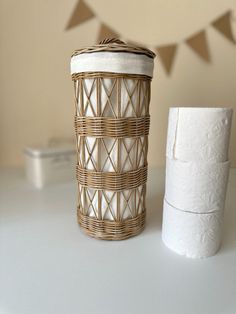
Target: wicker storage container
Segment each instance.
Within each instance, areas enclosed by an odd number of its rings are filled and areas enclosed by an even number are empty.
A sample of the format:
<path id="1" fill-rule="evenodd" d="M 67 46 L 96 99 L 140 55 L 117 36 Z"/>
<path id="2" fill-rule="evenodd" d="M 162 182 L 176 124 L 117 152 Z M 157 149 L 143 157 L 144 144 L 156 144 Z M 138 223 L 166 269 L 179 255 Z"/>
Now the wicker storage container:
<path id="1" fill-rule="evenodd" d="M 131 237 L 143 231 L 145 220 L 145 203 L 147 172 L 147 161 L 148 137 L 150 118 L 149 114 L 150 86 L 153 70 L 153 61 L 155 54 L 147 49 L 128 45 L 117 39 L 108 39 L 95 46 L 75 51 L 71 59 L 71 75 L 74 82 L 75 100 L 75 126 L 77 141 L 77 169 L 78 191 L 78 222 L 84 231 L 95 238 L 111 240 L 119 240 Z"/>

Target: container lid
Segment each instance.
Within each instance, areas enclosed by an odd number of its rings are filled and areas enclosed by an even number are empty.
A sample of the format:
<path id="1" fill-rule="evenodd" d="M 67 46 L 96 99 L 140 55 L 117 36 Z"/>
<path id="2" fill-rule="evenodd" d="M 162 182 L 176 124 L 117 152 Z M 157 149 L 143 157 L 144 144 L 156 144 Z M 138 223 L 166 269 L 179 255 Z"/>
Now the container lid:
<path id="1" fill-rule="evenodd" d="M 101 42 L 97 45 L 81 49 L 76 50 L 73 54 L 71 58 L 71 74 L 87 72 L 107 72 L 118 73 L 131 74 L 146 75 L 152 78 L 153 72 L 153 68 L 154 64 L 153 60 L 155 57 L 155 53 L 150 50 L 146 48 L 135 46 L 136 45 L 127 44 L 122 41 L 112 38 L 114 39 L 106 39 Z"/>
<path id="2" fill-rule="evenodd" d="M 38 157 L 54 157 L 64 155 L 74 155 L 76 152 L 74 145 L 66 144 L 65 145 L 51 146 L 35 146 L 25 147 L 24 152 L 27 155 L 35 158 Z"/>

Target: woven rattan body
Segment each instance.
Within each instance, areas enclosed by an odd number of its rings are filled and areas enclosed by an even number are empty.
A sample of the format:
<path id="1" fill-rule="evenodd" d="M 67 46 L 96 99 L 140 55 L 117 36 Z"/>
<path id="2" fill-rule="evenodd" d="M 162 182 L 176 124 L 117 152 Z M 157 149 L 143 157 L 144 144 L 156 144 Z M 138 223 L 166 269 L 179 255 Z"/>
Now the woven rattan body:
<path id="1" fill-rule="evenodd" d="M 75 125 L 77 144 L 77 162 L 78 198 L 78 221 L 82 229 L 91 236 L 102 239 L 111 240 L 118 240 L 125 239 L 138 234 L 143 230 L 145 222 L 145 213 L 146 209 L 145 202 L 146 190 L 148 137 L 150 118 L 149 114 L 150 88 L 151 78 L 145 75 L 140 75 L 121 73 L 97 72 L 73 73 L 72 78 L 74 82 L 76 115 L 75 120 Z"/>

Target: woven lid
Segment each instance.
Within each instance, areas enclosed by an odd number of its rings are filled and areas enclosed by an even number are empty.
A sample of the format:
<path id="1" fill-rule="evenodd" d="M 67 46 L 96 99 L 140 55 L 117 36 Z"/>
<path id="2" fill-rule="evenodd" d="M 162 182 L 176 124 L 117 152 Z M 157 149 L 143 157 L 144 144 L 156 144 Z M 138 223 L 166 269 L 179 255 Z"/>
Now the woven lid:
<path id="1" fill-rule="evenodd" d="M 99 44 L 84 48 L 75 50 L 73 54 L 72 53 L 72 57 L 83 53 L 88 53 L 105 51 L 110 52 L 123 52 L 141 54 L 145 55 L 151 58 L 155 58 L 155 53 L 150 50 L 146 48 L 137 46 L 130 44 L 128 44 L 118 39 L 113 38 L 111 39 L 105 39 L 99 43 Z"/>
<path id="2" fill-rule="evenodd" d="M 135 74 L 146 75 L 152 78 L 153 70 L 153 60 L 155 57 L 155 53 L 150 50 L 146 48 L 136 46 L 131 44 L 127 44 L 122 41 L 118 39 L 105 39 L 97 45 L 92 46 L 85 48 L 79 49 L 74 52 L 71 58 L 71 74 L 85 72 L 107 72 L 120 73 Z"/>

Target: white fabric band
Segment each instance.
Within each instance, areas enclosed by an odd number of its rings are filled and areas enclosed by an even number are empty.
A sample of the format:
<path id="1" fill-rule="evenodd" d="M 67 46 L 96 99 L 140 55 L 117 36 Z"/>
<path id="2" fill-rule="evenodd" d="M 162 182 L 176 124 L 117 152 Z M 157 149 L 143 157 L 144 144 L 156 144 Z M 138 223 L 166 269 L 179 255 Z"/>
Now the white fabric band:
<path id="1" fill-rule="evenodd" d="M 71 74 L 75 73 L 88 72 L 111 72 L 118 73 L 135 74 L 146 75 L 152 78 L 154 64 L 153 60 L 145 55 L 139 54 L 119 52 L 96 52 L 92 53 L 85 53 L 77 55 L 72 57 L 71 62 Z"/>

